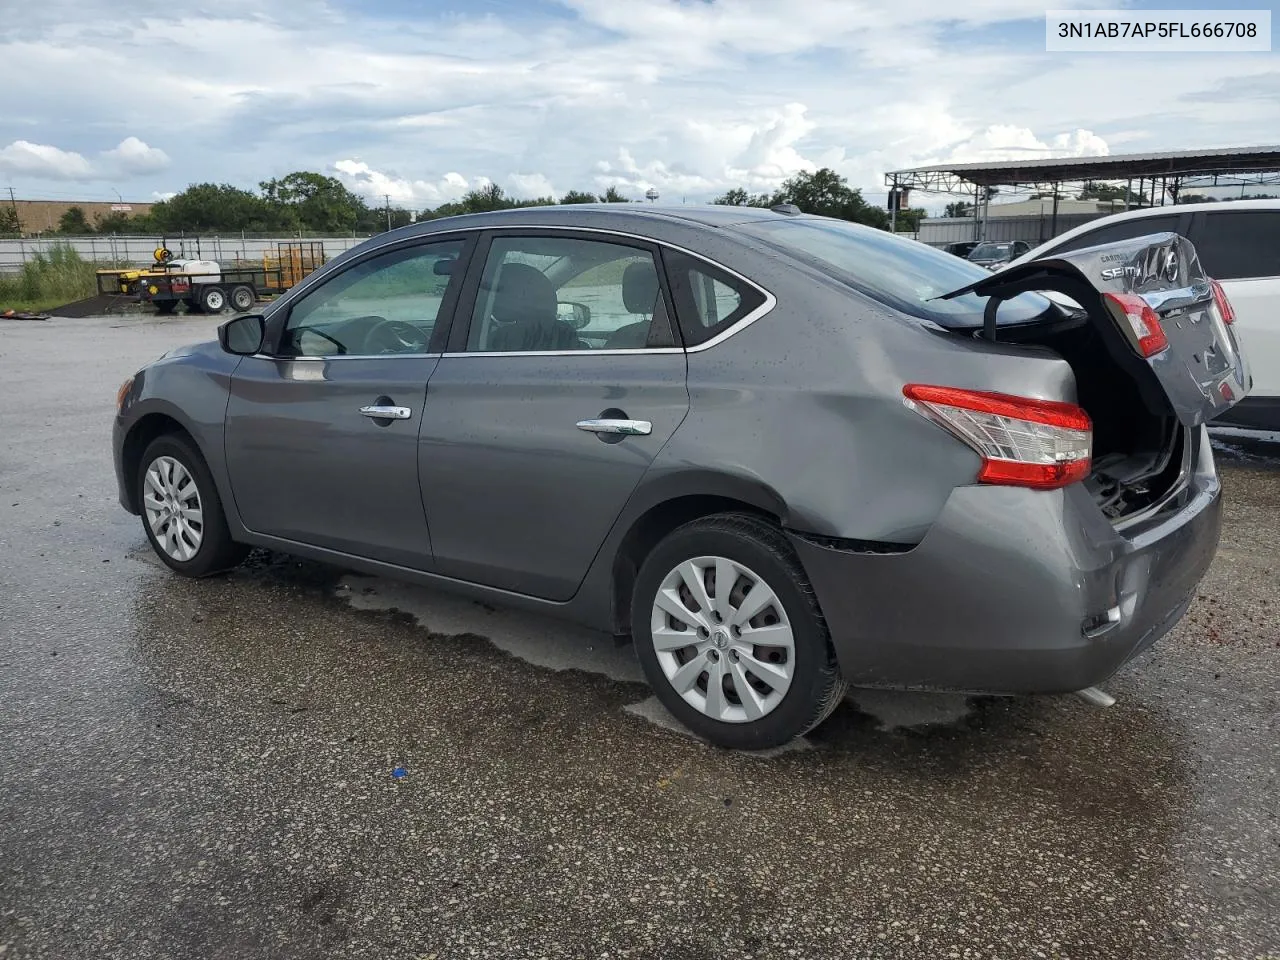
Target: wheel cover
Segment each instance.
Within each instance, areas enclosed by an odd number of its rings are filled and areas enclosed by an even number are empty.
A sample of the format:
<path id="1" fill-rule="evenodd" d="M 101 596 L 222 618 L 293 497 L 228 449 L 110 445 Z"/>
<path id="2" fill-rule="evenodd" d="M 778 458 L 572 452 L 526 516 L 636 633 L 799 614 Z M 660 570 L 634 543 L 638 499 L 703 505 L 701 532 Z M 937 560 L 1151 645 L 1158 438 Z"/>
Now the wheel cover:
<path id="1" fill-rule="evenodd" d="M 651 635 L 658 662 L 671 687 L 689 704 L 711 719 L 731 723 L 755 722 L 773 711 L 783 701 L 793 677 L 795 662 L 794 634 L 783 604 L 765 580 L 744 565 L 724 557 L 704 556 L 684 561 L 665 576 L 657 592 L 651 611 Z"/>
<path id="2" fill-rule="evenodd" d="M 210 290 L 205 293 L 204 300 L 206 307 L 215 310 L 220 309 L 225 305 L 225 301 L 223 293 L 217 290 Z"/>
<path id="3" fill-rule="evenodd" d="M 236 307 L 243 310 L 247 310 L 253 306 L 254 300 L 252 293 L 242 288 L 233 292 L 233 302 Z"/>
<path id="4" fill-rule="evenodd" d="M 203 518 L 201 497 L 193 476 L 181 462 L 169 456 L 161 456 L 152 461 L 144 475 L 143 505 L 147 523 L 157 543 L 167 556 L 179 562 L 190 561 L 200 549 L 203 537 Z"/>

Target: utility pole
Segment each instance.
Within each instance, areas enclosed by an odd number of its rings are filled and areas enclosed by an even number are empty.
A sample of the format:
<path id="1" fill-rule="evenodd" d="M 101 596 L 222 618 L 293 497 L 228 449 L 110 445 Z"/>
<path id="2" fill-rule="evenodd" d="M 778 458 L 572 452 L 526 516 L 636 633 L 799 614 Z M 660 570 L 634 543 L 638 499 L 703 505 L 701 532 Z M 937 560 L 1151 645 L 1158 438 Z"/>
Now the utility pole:
<path id="1" fill-rule="evenodd" d="M 386 217 L 387 229 L 389 232 L 392 228 L 391 223 L 391 211 L 389 201 L 389 194 L 384 194 L 384 198 L 386 206 Z"/>

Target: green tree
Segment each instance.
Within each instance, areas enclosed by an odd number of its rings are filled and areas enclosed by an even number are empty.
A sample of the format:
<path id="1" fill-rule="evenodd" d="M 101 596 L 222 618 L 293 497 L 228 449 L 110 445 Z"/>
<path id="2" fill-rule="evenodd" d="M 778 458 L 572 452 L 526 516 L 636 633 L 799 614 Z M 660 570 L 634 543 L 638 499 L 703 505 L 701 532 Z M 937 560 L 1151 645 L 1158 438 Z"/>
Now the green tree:
<path id="1" fill-rule="evenodd" d="M 1082 190 L 1078 195 L 1078 199 L 1083 200 L 1115 201 L 1124 202 L 1127 194 L 1130 205 L 1143 205 L 1147 202 L 1145 194 L 1136 193 L 1127 187 L 1096 181 L 1086 181 Z"/>
<path id="2" fill-rule="evenodd" d="M 948 203 L 944 210 L 944 217 L 951 218 L 967 218 L 973 216 L 973 206 L 963 201 Z"/>
<path id="3" fill-rule="evenodd" d="M 153 205 L 151 215 L 156 229 L 166 232 L 237 231 L 271 231 L 291 228 L 296 221 L 282 218 L 282 211 L 267 203 L 261 196 L 226 184 L 201 183 L 192 185 L 168 200 Z"/>
<path id="4" fill-rule="evenodd" d="M 559 203 L 564 204 L 571 204 L 594 203 L 598 202 L 599 198 L 595 195 L 591 193 L 574 190 L 570 190 L 560 199 Z"/>
<path id="5" fill-rule="evenodd" d="M 610 186 L 601 199 L 606 203 L 619 203 L 630 202 L 626 197 L 621 194 L 615 186 Z"/>
<path id="6" fill-rule="evenodd" d="M 896 217 L 896 231 L 901 232 L 918 232 L 920 228 L 920 221 L 927 217 L 927 211 L 923 208 L 907 208 L 898 211 Z"/>
<path id="7" fill-rule="evenodd" d="M 363 200 L 345 187 L 338 179 L 309 171 L 296 171 L 281 178 L 264 181 L 259 184 L 267 203 L 285 219 L 294 218 L 302 227 L 319 232 L 344 232 L 354 229 L 367 208 Z"/>
<path id="8" fill-rule="evenodd" d="M 17 235 L 21 233 L 21 225 L 16 206 L 4 206 L 0 208 L 0 235 Z"/>
<path id="9" fill-rule="evenodd" d="M 766 207 L 771 206 L 771 197 L 766 194 L 751 195 L 744 188 L 732 188 L 722 195 L 716 198 L 712 202 L 719 205 Z"/>
<path id="10" fill-rule="evenodd" d="M 859 189 L 849 187 L 845 178 L 828 167 L 812 172 L 801 172 L 784 182 L 771 199 L 770 206 L 790 202 L 806 213 L 837 218 L 886 229 L 889 224 L 887 212 L 879 207 L 865 202 Z"/>
<path id="11" fill-rule="evenodd" d="M 60 217 L 57 232 L 62 234 L 79 235 L 91 234 L 93 230 L 87 219 L 84 209 L 77 204 L 69 207 Z"/>
<path id="12" fill-rule="evenodd" d="M 135 215 L 131 216 L 121 211 L 115 211 L 106 215 L 99 214 L 95 219 L 95 230 L 101 234 L 140 234 L 153 232 L 154 228 L 150 217 L 146 215 Z"/>

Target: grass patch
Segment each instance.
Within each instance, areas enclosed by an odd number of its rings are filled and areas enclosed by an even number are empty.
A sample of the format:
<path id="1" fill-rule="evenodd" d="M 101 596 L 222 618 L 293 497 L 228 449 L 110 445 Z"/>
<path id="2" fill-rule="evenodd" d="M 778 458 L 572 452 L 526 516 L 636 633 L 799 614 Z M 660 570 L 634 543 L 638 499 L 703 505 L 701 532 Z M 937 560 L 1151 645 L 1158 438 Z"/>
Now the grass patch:
<path id="1" fill-rule="evenodd" d="M 14 275 L 0 275 L 0 311 L 8 309 L 37 312 L 95 295 L 97 291 L 96 270 L 111 268 L 111 264 L 84 260 L 75 249 L 66 244 L 55 244 L 45 253 L 37 253 L 25 263 L 21 272 Z"/>

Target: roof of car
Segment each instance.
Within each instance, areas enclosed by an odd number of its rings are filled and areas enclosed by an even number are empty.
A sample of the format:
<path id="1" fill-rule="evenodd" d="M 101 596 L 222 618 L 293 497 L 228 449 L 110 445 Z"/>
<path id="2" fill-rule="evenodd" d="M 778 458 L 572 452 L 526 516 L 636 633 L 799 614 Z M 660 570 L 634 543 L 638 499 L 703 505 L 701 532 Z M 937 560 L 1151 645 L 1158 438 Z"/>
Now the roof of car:
<path id="1" fill-rule="evenodd" d="M 1215 201 L 1150 207 L 1123 211 L 1090 221 L 1086 225 L 1093 226 L 1104 220 L 1110 222 L 1120 219 L 1136 219 L 1144 217 L 1196 212 L 1210 210 L 1238 211 L 1243 210 L 1273 210 L 1280 209 L 1280 197 L 1263 199 Z"/>
<path id="2" fill-rule="evenodd" d="M 579 218 L 586 220 L 625 218 L 637 221 L 685 221 L 713 227 L 763 220 L 793 218 L 795 214 L 779 213 L 766 208 L 726 205 L 700 204 L 663 205 L 644 203 L 593 203 L 589 204 L 563 204 L 513 208 L 482 213 L 466 214 L 420 222 L 414 226 L 425 232 L 433 232 L 440 227 L 480 227 L 539 222 L 555 224 Z"/>

